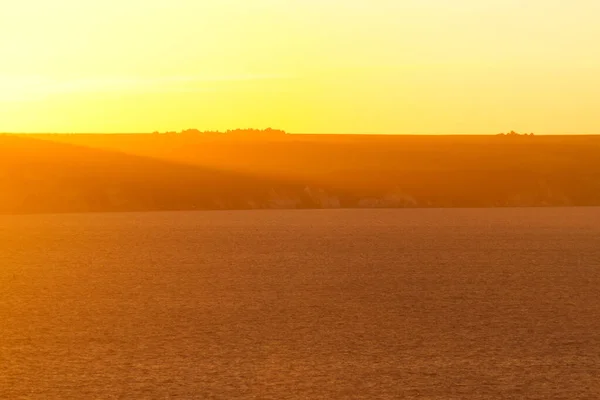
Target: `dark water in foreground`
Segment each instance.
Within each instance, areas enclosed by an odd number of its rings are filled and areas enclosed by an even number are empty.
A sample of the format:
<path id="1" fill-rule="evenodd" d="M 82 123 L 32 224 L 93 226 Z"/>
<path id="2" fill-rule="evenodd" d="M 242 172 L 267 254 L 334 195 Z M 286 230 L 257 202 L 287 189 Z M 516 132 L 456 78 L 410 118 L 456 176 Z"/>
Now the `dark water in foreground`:
<path id="1" fill-rule="evenodd" d="M 600 399 L 600 208 L 561 209 L 279 211 L 118 214 L 0 217 L 0 399 L 235 399 L 347 399 Z"/>

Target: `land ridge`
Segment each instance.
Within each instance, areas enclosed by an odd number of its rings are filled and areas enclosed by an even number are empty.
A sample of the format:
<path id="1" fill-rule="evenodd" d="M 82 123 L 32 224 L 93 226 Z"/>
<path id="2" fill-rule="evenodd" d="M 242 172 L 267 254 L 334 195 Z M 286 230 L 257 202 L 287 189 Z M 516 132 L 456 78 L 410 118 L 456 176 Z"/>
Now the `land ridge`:
<path id="1" fill-rule="evenodd" d="M 190 130 L 186 133 L 155 134 L 54 134 L 0 135 L 0 213 L 142 211 L 212 209 L 466 207 L 557 206 L 600 206 L 600 136 L 588 135 L 555 136 L 551 135 L 480 135 L 389 135 L 289 134 L 276 130 L 266 135 L 237 134 L 213 137 Z"/>

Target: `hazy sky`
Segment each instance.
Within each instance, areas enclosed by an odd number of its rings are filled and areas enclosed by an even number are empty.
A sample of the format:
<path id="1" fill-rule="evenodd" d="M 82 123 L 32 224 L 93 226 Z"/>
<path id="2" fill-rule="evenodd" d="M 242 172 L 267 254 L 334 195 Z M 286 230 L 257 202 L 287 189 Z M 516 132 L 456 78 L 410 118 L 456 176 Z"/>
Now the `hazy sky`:
<path id="1" fill-rule="evenodd" d="M 462 133 L 494 133 L 511 130 L 544 133 L 600 133 L 600 50 L 600 0 L 89 0 L 0 0 L 0 131 L 123 132 L 178 130 L 186 128 L 215 129 L 270 126 L 296 132 Z"/>

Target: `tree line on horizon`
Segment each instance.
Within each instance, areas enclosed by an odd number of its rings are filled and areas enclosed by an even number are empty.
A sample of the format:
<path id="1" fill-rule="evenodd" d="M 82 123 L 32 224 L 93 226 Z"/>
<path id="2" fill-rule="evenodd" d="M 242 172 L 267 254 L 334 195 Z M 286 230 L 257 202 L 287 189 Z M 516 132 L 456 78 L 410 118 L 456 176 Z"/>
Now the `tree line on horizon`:
<path id="1" fill-rule="evenodd" d="M 249 137 L 254 136 L 269 137 L 282 136 L 287 134 L 286 131 L 278 129 L 269 128 L 263 129 L 255 129 L 251 128 L 241 129 L 229 129 L 225 131 L 216 131 L 206 130 L 202 131 L 193 128 L 181 130 L 180 132 L 172 131 L 168 131 L 163 133 L 156 131 L 152 134 L 176 135 L 195 136 L 201 135 L 206 136 L 222 136 L 226 135 L 231 136 L 240 136 Z"/>
<path id="2" fill-rule="evenodd" d="M 176 131 L 168 131 L 164 132 L 154 131 L 153 135 L 174 135 L 197 136 L 201 135 L 206 136 L 223 136 L 225 135 L 249 137 L 254 136 L 270 137 L 288 135 L 285 130 L 269 128 L 263 129 L 257 129 L 251 128 L 239 129 L 241 128 L 233 129 L 229 129 L 225 131 L 213 130 L 206 130 L 202 131 L 194 128 L 184 129 L 178 132 Z M 519 133 L 512 130 L 510 132 L 497 134 L 497 136 L 534 136 L 534 133 Z"/>
<path id="3" fill-rule="evenodd" d="M 511 131 L 507 133 L 500 133 L 496 136 L 534 136 L 534 133 L 525 133 L 521 134 L 514 131 Z"/>

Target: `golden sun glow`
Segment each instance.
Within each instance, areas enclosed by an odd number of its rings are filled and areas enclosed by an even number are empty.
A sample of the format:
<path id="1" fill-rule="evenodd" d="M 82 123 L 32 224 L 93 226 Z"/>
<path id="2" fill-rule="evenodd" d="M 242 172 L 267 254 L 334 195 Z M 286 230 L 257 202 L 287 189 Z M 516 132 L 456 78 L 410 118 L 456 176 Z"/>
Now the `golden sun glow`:
<path id="1" fill-rule="evenodd" d="M 140 132 L 188 128 L 217 129 L 276 126 L 294 132 L 469 133 L 494 133 L 508 129 L 546 133 L 598 133 L 600 122 L 596 117 L 600 82 L 596 78 L 600 60 L 595 43 L 600 34 L 598 2 L 590 0 L 563 1 L 389 0 L 292 0 L 284 1 L 110 0 L 103 2 L 88 0 L 26 0 L 4 4 L 0 16 L 0 131 L 33 132 Z"/>

